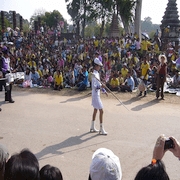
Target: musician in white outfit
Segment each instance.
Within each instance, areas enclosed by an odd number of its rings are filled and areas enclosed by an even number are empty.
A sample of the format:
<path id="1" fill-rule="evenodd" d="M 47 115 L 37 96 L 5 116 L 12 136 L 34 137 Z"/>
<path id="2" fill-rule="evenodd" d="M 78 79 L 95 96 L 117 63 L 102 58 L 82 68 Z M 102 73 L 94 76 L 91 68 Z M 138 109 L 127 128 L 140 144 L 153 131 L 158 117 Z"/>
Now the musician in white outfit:
<path id="1" fill-rule="evenodd" d="M 104 129 L 103 124 L 103 105 L 100 98 L 100 92 L 101 90 L 105 93 L 107 94 L 104 88 L 103 84 L 100 83 L 100 76 L 98 71 L 99 71 L 102 65 L 101 61 L 96 57 L 94 60 L 94 70 L 92 76 L 92 105 L 94 108 L 93 114 L 92 117 L 92 122 L 90 130 L 90 132 L 98 132 L 103 135 L 107 135 L 107 133 Z M 100 130 L 97 130 L 95 127 L 95 122 L 96 116 L 98 109 L 100 114 L 99 116 L 100 124 Z"/>

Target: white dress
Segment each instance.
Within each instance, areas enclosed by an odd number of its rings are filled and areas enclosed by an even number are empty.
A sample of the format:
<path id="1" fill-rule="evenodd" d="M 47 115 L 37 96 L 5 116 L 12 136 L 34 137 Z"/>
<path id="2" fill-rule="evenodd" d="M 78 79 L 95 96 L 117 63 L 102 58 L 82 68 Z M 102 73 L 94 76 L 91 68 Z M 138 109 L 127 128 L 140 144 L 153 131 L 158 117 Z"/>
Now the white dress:
<path id="1" fill-rule="evenodd" d="M 100 79 L 100 77 L 98 71 L 94 70 L 93 73 L 95 77 L 92 76 L 92 106 L 96 109 L 103 109 L 103 106 L 102 102 L 100 98 L 100 93 L 101 83 L 96 79 Z"/>

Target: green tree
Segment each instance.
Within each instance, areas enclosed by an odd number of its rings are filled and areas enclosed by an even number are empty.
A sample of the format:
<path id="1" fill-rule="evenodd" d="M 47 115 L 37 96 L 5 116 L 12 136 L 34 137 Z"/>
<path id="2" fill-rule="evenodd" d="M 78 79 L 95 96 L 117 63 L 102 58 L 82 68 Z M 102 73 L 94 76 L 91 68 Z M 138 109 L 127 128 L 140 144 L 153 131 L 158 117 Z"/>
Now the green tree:
<path id="1" fill-rule="evenodd" d="M 65 21 L 64 20 L 64 19 L 60 12 L 56 10 L 53 10 L 53 12 L 44 12 L 36 13 L 32 16 L 30 20 L 31 21 L 31 25 L 32 27 L 35 20 L 37 21 L 39 16 L 41 18 L 41 22 L 42 24 L 46 24 L 47 26 L 51 28 L 52 27 L 57 27 L 57 26 L 59 22 L 59 21 L 63 21 L 66 23 L 65 24 L 65 29 L 67 25 L 67 22 Z"/>
<path id="2" fill-rule="evenodd" d="M 96 8 L 95 7 L 96 11 L 97 12 L 92 12 L 96 15 L 94 16 L 96 19 L 100 19 L 101 21 L 100 36 L 101 38 L 103 35 L 103 34 L 105 26 L 106 23 L 109 18 L 113 16 L 111 15 L 115 12 L 113 10 L 114 2 L 111 0 L 94 0 L 94 2 L 93 3 Z"/>
<path id="3" fill-rule="evenodd" d="M 63 17 L 60 13 L 59 11 L 55 10 L 52 12 L 46 12 L 44 16 L 42 17 L 42 21 L 46 23 L 47 26 L 52 27 L 57 27 L 59 22 L 60 21 L 64 21 Z"/>
<path id="4" fill-rule="evenodd" d="M 136 0 L 114 0 L 116 1 L 117 9 L 122 21 L 125 31 L 125 32 L 129 32 L 130 31 L 129 26 L 132 21 L 133 21 L 134 15 L 134 9 L 136 4 Z"/>
<path id="5" fill-rule="evenodd" d="M 81 13 L 81 0 L 75 0 L 69 1 L 71 0 L 65 0 L 66 3 L 68 3 L 67 6 L 67 10 L 69 15 L 70 15 L 73 22 L 76 26 L 76 32 L 79 36 L 80 32 L 80 21 L 82 16 Z"/>

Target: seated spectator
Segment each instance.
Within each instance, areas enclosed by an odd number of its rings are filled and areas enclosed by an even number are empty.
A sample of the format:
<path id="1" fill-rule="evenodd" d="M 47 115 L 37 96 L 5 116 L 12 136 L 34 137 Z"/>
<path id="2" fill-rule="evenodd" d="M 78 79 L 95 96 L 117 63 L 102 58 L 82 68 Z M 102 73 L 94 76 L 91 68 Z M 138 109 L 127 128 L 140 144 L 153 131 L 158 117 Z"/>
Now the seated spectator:
<path id="1" fill-rule="evenodd" d="M 0 144 L 0 180 L 4 180 L 5 166 L 7 159 L 8 161 L 9 153 L 7 149 L 4 145 Z"/>
<path id="2" fill-rule="evenodd" d="M 124 63 L 122 68 L 121 71 L 122 76 L 124 79 L 125 80 L 127 76 L 129 69 L 128 71 L 127 65 L 128 64 Z"/>
<path id="3" fill-rule="evenodd" d="M 59 69 L 54 76 L 54 90 L 59 90 L 59 92 L 62 88 L 63 90 L 63 77 L 61 72 L 60 71 Z"/>
<path id="4" fill-rule="evenodd" d="M 40 78 L 39 74 L 35 69 L 33 66 L 31 69 L 32 74 L 31 75 L 32 84 L 35 85 L 33 84 L 40 85 Z"/>
<path id="5" fill-rule="evenodd" d="M 118 76 L 119 82 L 120 87 L 124 82 L 124 77 L 123 79 L 122 74 L 123 73 L 119 72 L 119 78 Z"/>
<path id="6" fill-rule="evenodd" d="M 63 180 L 63 177 L 61 171 L 56 167 L 49 165 L 45 165 L 45 166 L 41 168 L 40 173 L 40 180 Z"/>
<path id="7" fill-rule="evenodd" d="M 101 148 L 97 150 L 93 153 L 92 160 L 90 167 L 90 169 L 89 180 L 121 180 L 122 176 L 122 174 L 120 162 L 119 158 L 110 150 L 105 148 Z"/>
<path id="8" fill-rule="evenodd" d="M 32 87 L 32 83 L 31 76 L 32 74 L 29 67 L 27 67 L 25 72 L 24 73 L 24 80 L 22 84 L 22 87 L 27 88 L 28 87 Z"/>
<path id="9" fill-rule="evenodd" d="M 180 87 L 180 77 L 178 69 L 177 71 L 176 69 L 175 74 L 173 77 L 172 82 L 172 87 L 176 88 Z"/>
<path id="10" fill-rule="evenodd" d="M 133 77 L 132 77 L 130 72 L 128 72 L 127 77 L 127 79 L 126 79 L 124 84 L 120 86 L 120 90 L 123 92 L 127 92 L 125 91 L 132 92 L 134 89 L 135 85 Z"/>
<path id="11" fill-rule="evenodd" d="M 51 74 L 51 72 L 48 73 L 47 81 L 47 85 L 51 87 L 53 86 L 53 78 Z"/>
<path id="12" fill-rule="evenodd" d="M 87 89 L 88 81 L 88 75 L 87 66 L 85 65 L 82 70 L 82 72 L 80 72 L 81 75 L 83 79 L 82 80 L 82 81 L 77 84 L 78 90 L 81 91 L 86 90 Z"/>
<path id="13" fill-rule="evenodd" d="M 119 89 L 119 79 L 117 78 L 117 74 L 114 74 L 113 77 L 110 82 L 109 89 L 112 91 L 118 91 Z"/>
<path id="14" fill-rule="evenodd" d="M 33 153 L 26 149 L 25 149 L 18 153 L 13 155 L 7 162 L 5 167 L 5 171 L 4 180 L 39 180 L 40 176 L 39 175 L 39 164 L 37 159 Z"/>
<path id="15" fill-rule="evenodd" d="M 35 57 L 35 55 L 33 54 L 28 63 L 28 66 L 31 67 L 29 68 L 36 67 L 36 62 L 34 61 Z"/>

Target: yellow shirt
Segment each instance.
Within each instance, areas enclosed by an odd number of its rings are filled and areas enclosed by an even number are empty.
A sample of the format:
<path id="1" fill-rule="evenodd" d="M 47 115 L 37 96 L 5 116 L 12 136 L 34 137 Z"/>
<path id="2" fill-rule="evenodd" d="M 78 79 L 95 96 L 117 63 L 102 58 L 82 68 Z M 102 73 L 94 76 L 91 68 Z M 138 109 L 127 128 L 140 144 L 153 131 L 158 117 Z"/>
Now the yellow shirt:
<path id="1" fill-rule="evenodd" d="M 147 51 L 149 46 L 152 44 L 150 42 L 146 40 L 147 41 L 143 40 L 141 43 L 141 50 L 143 50 Z"/>
<path id="2" fill-rule="evenodd" d="M 98 47 L 99 43 L 99 41 L 97 40 L 94 41 L 94 46 L 97 47 Z"/>
<path id="3" fill-rule="evenodd" d="M 36 62 L 34 61 L 29 61 L 28 64 L 30 68 L 32 67 L 36 67 Z"/>
<path id="4" fill-rule="evenodd" d="M 149 63 L 144 64 L 143 62 L 141 65 L 141 75 L 144 76 L 144 79 L 148 80 L 148 75 L 147 71 L 148 71 L 150 67 Z"/>
<path id="5" fill-rule="evenodd" d="M 111 86 L 115 86 L 115 87 L 119 86 L 119 79 L 117 78 L 113 79 L 115 78 L 111 78 L 110 84 Z"/>
<path id="6" fill-rule="evenodd" d="M 124 78 L 123 77 L 119 77 L 119 83 L 121 86 L 124 82 Z"/>
<path id="7" fill-rule="evenodd" d="M 121 71 L 122 77 L 125 78 L 126 78 L 126 77 L 128 73 L 128 69 L 126 68 L 122 68 Z"/>
<path id="8" fill-rule="evenodd" d="M 62 74 L 58 75 L 56 73 L 55 78 L 55 84 L 57 85 L 61 85 L 63 83 L 63 79 Z"/>
<path id="9" fill-rule="evenodd" d="M 41 70 L 39 68 L 38 71 L 36 72 L 38 72 L 40 77 L 42 77 L 43 76 Z"/>

